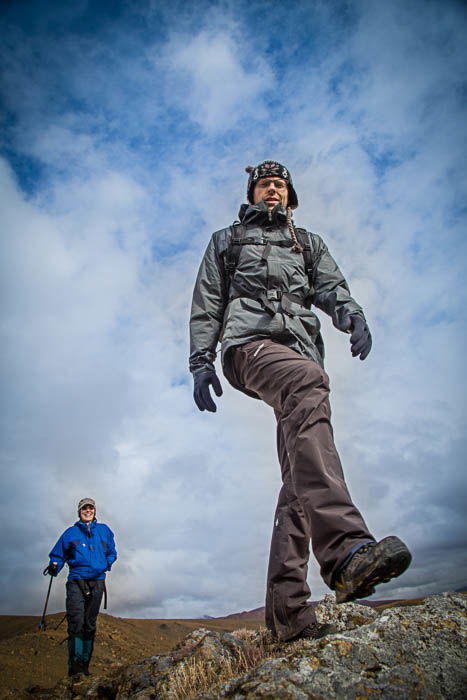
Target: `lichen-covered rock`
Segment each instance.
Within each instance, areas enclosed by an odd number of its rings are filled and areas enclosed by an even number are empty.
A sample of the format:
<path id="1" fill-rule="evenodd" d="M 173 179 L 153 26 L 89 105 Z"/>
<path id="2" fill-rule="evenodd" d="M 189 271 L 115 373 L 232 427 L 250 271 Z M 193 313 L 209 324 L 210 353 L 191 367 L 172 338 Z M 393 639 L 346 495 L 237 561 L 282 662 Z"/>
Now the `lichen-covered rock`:
<path id="1" fill-rule="evenodd" d="M 220 666 L 224 663 L 226 659 L 232 659 L 236 658 L 243 652 L 246 642 L 242 639 L 229 633 L 220 634 L 203 628 L 199 628 L 187 636 L 175 649 L 172 655 L 174 661 L 180 661 L 187 658 L 193 658 L 207 662 L 216 666 Z"/>
<path id="2" fill-rule="evenodd" d="M 286 657 L 265 662 L 247 674 L 208 693 L 199 694 L 199 700 L 258 698 L 268 699 L 285 698 L 289 700 L 341 698 L 352 700 L 381 697 L 386 700 L 408 698 L 463 700 L 467 697 L 466 643 L 467 639 L 467 604 L 465 596 L 457 593 L 429 597 L 422 606 L 390 608 L 369 624 L 315 641 L 303 642 Z"/>
<path id="3" fill-rule="evenodd" d="M 316 612 L 317 618 L 320 623 L 331 623 L 336 627 L 339 632 L 346 630 L 349 631 L 363 625 L 366 625 L 372 622 L 377 618 L 379 613 L 369 606 L 354 603 L 338 604 L 336 602 L 334 594 L 328 594 L 324 598 L 316 607 Z"/>

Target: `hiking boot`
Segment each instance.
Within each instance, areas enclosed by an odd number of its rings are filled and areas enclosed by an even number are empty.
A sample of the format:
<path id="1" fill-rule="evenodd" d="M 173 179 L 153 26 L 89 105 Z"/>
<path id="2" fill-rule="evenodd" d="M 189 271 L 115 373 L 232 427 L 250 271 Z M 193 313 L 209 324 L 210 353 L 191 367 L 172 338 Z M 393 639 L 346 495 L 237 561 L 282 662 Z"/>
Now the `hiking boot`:
<path id="1" fill-rule="evenodd" d="M 404 572 L 411 562 L 411 555 L 407 547 L 398 537 L 392 536 L 385 538 L 379 542 L 372 542 L 362 546 L 353 556 L 350 561 L 338 575 L 334 585 L 336 593 L 336 602 L 340 603 L 366 597 L 374 593 L 374 586 L 388 581 Z"/>
<path id="2" fill-rule="evenodd" d="M 77 660 L 76 658 L 68 662 L 68 676 L 73 677 L 79 676 L 82 674 L 87 676 L 91 675 L 88 668 L 89 664 L 78 658 Z"/>
<path id="3" fill-rule="evenodd" d="M 73 663 L 68 665 L 68 676 L 71 677 L 76 677 L 80 675 L 83 671 L 80 663 Z"/>
<path id="4" fill-rule="evenodd" d="M 319 639 L 329 634 L 335 633 L 338 631 L 336 626 L 331 624 L 321 624 L 317 622 L 309 623 L 303 630 L 291 639 L 285 640 L 288 642 L 293 642 L 301 640 L 312 640 Z"/>

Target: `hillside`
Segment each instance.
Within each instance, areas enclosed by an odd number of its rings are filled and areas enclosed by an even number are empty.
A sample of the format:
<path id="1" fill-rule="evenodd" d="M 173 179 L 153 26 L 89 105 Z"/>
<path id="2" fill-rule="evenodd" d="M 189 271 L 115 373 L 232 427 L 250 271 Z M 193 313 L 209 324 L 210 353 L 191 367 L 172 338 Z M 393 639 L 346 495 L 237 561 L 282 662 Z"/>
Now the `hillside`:
<path id="1" fill-rule="evenodd" d="M 65 675 L 67 661 L 66 620 L 56 629 L 63 617 L 63 613 L 47 615 L 45 632 L 38 629 L 39 617 L 0 615 L 0 692 L 12 688 L 19 689 L 37 685 L 43 687 L 53 686 Z M 174 620 L 124 619 L 101 613 L 98 618 L 97 634 L 92 669 L 96 674 L 104 673 L 106 669 L 122 663 L 131 663 L 141 658 L 168 652 L 188 634 L 201 626 L 219 632 L 227 632 L 240 628 L 257 629 L 262 622 L 255 620 L 222 618 L 190 620 Z"/>

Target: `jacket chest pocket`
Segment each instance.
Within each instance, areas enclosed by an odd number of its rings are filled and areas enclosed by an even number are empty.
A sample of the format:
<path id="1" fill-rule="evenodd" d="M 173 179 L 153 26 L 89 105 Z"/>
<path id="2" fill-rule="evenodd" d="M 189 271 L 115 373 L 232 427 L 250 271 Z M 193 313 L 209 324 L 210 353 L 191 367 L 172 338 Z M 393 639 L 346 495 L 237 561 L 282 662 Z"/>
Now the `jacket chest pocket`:
<path id="1" fill-rule="evenodd" d="M 265 261 L 267 268 L 267 283 L 268 289 L 278 289 L 295 293 L 308 288 L 308 281 L 305 272 L 304 262 L 302 254 L 292 252 L 290 248 L 277 246 L 271 246 L 271 251 Z"/>
<path id="2" fill-rule="evenodd" d="M 266 262 L 267 266 L 267 284 L 269 289 L 282 289 L 283 285 L 286 280 L 284 274 L 284 266 L 283 261 L 279 258 L 272 255 L 269 255 Z"/>
<path id="3" fill-rule="evenodd" d="M 88 556 L 88 554 L 91 550 L 90 546 L 85 542 L 81 542 L 77 547 L 76 551 L 78 555 L 82 558 L 86 559 Z"/>

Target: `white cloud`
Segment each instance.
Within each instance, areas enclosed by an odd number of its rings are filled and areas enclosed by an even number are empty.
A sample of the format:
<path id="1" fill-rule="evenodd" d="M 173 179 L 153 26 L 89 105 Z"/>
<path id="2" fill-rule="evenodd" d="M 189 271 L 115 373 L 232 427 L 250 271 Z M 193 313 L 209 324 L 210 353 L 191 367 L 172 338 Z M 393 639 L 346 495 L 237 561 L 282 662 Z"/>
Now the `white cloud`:
<path id="1" fill-rule="evenodd" d="M 231 32 L 212 30 L 203 31 L 193 37 L 183 35 L 174 37 L 167 47 L 163 63 L 169 73 L 172 87 L 171 96 L 178 105 L 185 111 L 189 118 L 197 123 L 208 132 L 226 132 L 239 122 L 248 118 L 254 109 L 256 119 L 268 116 L 261 99 L 264 93 L 275 89 L 274 75 L 267 63 L 239 40 L 234 39 Z"/>

